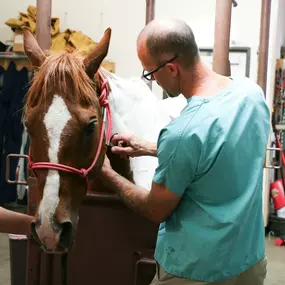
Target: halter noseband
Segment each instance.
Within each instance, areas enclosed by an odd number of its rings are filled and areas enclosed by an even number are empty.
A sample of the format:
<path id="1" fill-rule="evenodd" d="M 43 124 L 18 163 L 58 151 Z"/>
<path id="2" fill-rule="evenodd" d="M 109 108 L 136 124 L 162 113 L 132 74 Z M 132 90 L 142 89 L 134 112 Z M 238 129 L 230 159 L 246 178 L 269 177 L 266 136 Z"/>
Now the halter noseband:
<path id="1" fill-rule="evenodd" d="M 102 81 L 101 86 L 101 94 L 99 98 L 99 103 L 103 110 L 103 119 L 102 126 L 100 134 L 99 145 L 96 154 L 92 163 L 90 167 L 86 169 L 84 168 L 79 169 L 69 166 L 61 164 L 48 162 L 33 162 L 31 157 L 30 150 L 28 155 L 29 159 L 28 168 L 33 171 L 35 169 L 49 169 L 58 170 L 75 174 L 79 175 L 86 179 L 86 187 L 88 184 L 88 176 L 89 172 L 93 169 L 97 162 L 102 149 L 103 142 L 105 129 L 107 122 L 106 138 L 106 142 L 108 145 L 111 136 L 112 130 L 112 119 L 110 107 L 108 100 L 109 90 L 107 84 L 107 79 L 104 78 L 101 72 L 98 72 L 100 80 Z"/>

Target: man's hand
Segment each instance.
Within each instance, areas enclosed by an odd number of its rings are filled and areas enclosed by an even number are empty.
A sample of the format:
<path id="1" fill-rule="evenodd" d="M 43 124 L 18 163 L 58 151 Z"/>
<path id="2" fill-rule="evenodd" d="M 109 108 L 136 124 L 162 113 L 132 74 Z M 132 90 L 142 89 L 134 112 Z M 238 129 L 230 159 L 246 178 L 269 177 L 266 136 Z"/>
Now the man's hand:
<path id="1" fill-rule="evenodd" d="M 154 144 L 138 138 L 132 135 L 120 135 L 118 134 L 113 136 L 111 142 L 114 146 L 111 149 L 113 153 L 116 153 L 122 156 L 132 157 L 147 156 L 156 156 L 156 144 Z"/>

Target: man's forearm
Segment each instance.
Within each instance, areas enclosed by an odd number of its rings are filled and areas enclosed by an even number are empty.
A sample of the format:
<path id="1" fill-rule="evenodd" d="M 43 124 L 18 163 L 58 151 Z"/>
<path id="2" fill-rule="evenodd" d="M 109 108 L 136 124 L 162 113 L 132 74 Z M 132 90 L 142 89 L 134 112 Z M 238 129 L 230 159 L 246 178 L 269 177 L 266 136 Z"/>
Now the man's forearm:
<path id="1" fill-rule="evenodd" d="M 131 208 L 135 211 L 138 211 L 152 220 L 152 212 L 148 203 L 149 191 L 136 185 L 135 185 L 114 171 L 110 169 L 110 170 L 106 171 L 103 176 L 104 176 L 103 181 L 107 186 L 116 191 L 122 199 L 127 206 Z"/>
<path id="2" fill-rule="evenodd" d="M 31 232 L 30 230 L 31 226 L 30 225 L 33 218 L 34 217 L 25 214 L 19 213 L 5 209 L 0 207 L 0 232 L 2 233 L 21 234 L 26 235 L 30 237 Z"/>
<path id="3" fill-rule="evenodd" d="M 146 148 L 146 154 L 144 155 L 148 156 L 152 156 L 156 157 L 157 155 L 157 145 L 154 143 L 147 142 L 146 145 L 145 150 Z"/>

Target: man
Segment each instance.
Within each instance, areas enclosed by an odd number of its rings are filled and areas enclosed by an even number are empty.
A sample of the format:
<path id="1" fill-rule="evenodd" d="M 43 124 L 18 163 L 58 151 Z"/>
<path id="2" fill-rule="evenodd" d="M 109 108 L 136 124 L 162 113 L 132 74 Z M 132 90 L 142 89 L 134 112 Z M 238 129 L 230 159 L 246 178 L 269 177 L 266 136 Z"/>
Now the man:
<path id="1" fill-rule="evenodd" d="M 113 152 L 123 155 L 135 156 L 148 155 L 157 155 L 159 164 L 156 170 L 150 191 L 136 186 L 113 171 L 106 157 L 101 172 L 103 181 L 115 190 L 127 205 L 154 221 L 160 223 L 155 255 L 158 266 L 156 275 L 152 282 L 153 285 L 208 284 L 263 285 L 266 274 L 265 238 L 262 210 L 262 192 L 263 166 L 270 127 L 269 111 L 261 88 L 247 78 L 228 78 L 220 75 L 207 68 L 200 58 L 194 36 L 189 26 L 181 20 L 154 20 L 143 29 L 138 38 L 137 45 L 138 56 L 144 69 L 144 78 L 155 80 L 172 98 L 183 93 L 188 103 L 179 116 L 166 126 L 160 133 L 157 146 L 131 136 L 116 135 L 112 142 L 123 144 L 112 148 Z"/>

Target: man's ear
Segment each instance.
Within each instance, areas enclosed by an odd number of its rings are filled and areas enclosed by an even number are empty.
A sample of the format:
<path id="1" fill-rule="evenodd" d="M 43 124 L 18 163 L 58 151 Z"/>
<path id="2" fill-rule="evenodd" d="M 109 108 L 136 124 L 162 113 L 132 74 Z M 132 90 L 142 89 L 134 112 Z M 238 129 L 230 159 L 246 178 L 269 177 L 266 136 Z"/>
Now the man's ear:
<path id="1" fill-rule="evenodd" d="M 176 76 L 178 72 L 178 69 L 176 65 L 172 63 L 169 63 L 165 65 L 169 68 L 169 69 L 173 76 Z"/>

